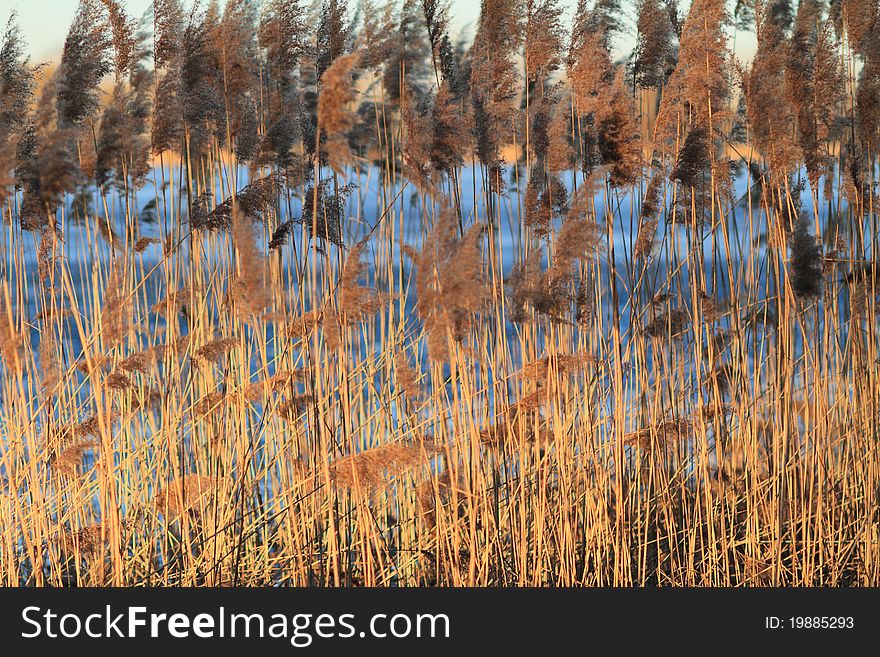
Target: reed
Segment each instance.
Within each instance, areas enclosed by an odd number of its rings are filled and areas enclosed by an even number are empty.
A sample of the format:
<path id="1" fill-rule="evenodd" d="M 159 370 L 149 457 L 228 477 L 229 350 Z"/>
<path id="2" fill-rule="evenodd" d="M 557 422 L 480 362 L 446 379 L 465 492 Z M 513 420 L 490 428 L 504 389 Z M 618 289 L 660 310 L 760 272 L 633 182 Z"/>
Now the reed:
<path id="1" fill-rule="evenodd" d="M 472 36 L 455 34 L 457 4 L 428 0 L 346 2 L 157 0 L 147 21 L 136 21 L 119 0 L 82 0 L 56 63 L 35 66 L 13 15 L 0 40 L 0 582 L 14 586 L 330 585 L 335 586 L 877 586 L 880 582 L 877 510 L 880 416 L 877 198 L 880 90 L 876 2 L 771 1 L 730 6 L 720 0 L 563 3 L 552 0 L 485 0 Z M 740 61 L 732 49 L 753 28 L 756 53 Z"/>

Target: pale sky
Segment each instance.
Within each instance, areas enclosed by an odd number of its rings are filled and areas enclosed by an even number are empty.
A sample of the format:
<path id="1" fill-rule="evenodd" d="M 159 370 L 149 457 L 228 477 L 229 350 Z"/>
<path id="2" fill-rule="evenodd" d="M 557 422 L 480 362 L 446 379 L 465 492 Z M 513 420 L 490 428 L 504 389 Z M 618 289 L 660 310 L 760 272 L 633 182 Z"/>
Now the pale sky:
<path id="1" fill-rule="evenodd" d="M 57 63 L 65 37 L 78 5 L 78 0 L 0 0 L 0 26 L 4 26 L 12 10 L 17 11 L 23 36 L 29 47 L 32 63 Z M 476 27 L 480 4 L 479 0 L 451 0 L 451 35 L 454 41 L 462 29 L 466 29 L 472 35 Z M 129 14 L 139 19 L 151 6 L 152 0 L 122 0 Z M 753 51 L 754 35 L 740 32 L 737 36 L 737 51 L 740 57 L 747 56 Z M 570 15 L 577 0 L 562 0 Z M 618 56 L 632 49 L 631 44 L 620 43 Z M 357 0 L 349 0 L 349 7 L 352 11 L 357 5 Z M 632 13 L 631 3 L 627 3 L 627 13 Z M 192 0 L 185 0 L 188 5 Z"/>
<path id="2" fill-rule="evenodd" d="M 32 63 L 48 62 L 57 64 L 66 34 L 78 7 L 78 0 L 0 0 L 0 20 L 4 26 L 11 12 L 16 11 L 24 40 L 29 46 Z M 124 0 L 123 4 L 130 15 L 140 18 L 151 4 L 153 0 Z"/>
<path id="3" fill-rule="evenodd" d="M 22 33 L 30 49 L 32 62 L 57 62 L 68 29 L 78 6 L 78 0 L 0 0 L 0 25 L 4 26 L 12 10 L 17 11 Z M 476 23 L 479 12 L 479 0 L 455 0 L 451 3 L 455 30 L 463 28 L 468 22 Z M 123 0 L 123 4 L 129 14 L 139 19 L 151 6 L 153 0 Z M 349 7 L 352 11 L 357 6 L 357 0 L 349 0 Z M 187 5 L 191 5 L 191 0 L 185 0 Z M 458 35 L 452 33 L 453 39 Z"/>

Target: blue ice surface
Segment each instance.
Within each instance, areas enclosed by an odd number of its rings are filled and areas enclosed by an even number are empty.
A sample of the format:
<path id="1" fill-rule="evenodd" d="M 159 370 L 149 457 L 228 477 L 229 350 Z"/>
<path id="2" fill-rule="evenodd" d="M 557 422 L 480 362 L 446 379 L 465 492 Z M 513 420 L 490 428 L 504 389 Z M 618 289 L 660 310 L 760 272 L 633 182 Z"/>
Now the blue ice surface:
<path id="1" fill-rule="evenodd" d="M 683 224 L 671 225 L 671 198 L 667 197 L 658 236 L 669 236 L 644 269 L 630 261 L 638 228 L 641 188 L 635 195 L 629 190 L 601 190 L 596 197 L 597 219 L 612 239 L 594 261 L 603 282 L 614 280 L 619 301 L 617 310 L 623 353 L 633 336 L 633 296 L 636 290 L 646 299 L 656 292 L 679 292 L 685 310 L 690 300 L 691 259 L 687 256 L 699 234 Z M 344 181 L 358 184 L 348 201 L 343 237 L 347 247 L 372 234 L 364 260 L 368 265 L 368 283 L 375 284 L 386 263 L 377 260 L 371 248 L 382 236 L 377 224 L 393 222 L 394 238 L 402 234 L 404 242 L 418 249 L 427 231 L 437 204 L 425 199 L 413 185 L 401 180 L 383 188 L 381 170 L 374 168 L 351 174 Z M 760 207 L 749 207 L 748 176 L 742 172 L 733 183 L 733 203 L 726 203 L 729 253 L 720 230 L 704 230 L 701 255 L 710 295 L 723 300 L 732 296 L 759 305 L 764 299 L 767 277 L 766 259 L 748 287 L 745 276 L 730 281 L 728 271 L 738 272 L 754 251 L 766 249 L 766 221 Z M 520 218 L 525 181 L 512 179 L 513 172 L 524 178 L 524 169 L 509 169 L 508 190 L 495 200 L 497 212 L 487 239 L 492 239 L 501 256 L 502 275 L 507 277 L 517 261 L 526 239 Z M 98 263 L 107 263 L 113 256 L 111 246 L 90 239 L 85 229 L 71 220 L 65 224 L 63 248 L 81 311 L 88 317 L 92 302 L 90 280 Z M 164 238 L 169 225 L 168 212 L 172 204 L 185 208 L 186 196 L 176 189 L 177 200 L 167 199 L 172 190 L 149 183 L 136 194 L 140 237 Z M 38 294 L 36 236 L 22 233 L 25 271 L 15 268 L 9 230 L 4 230 L 0 242 L 0 274 L 16 289 L 18 276 L 26 276 L 27 300 L 31 316 L 36 315 Z M 466 166 L 459 172 L 461 209 L 464 226 L 488 221 L 480 169 Z M 144 271 L 151 271 L 140 292 L 151 305 L 165 294 L 161 243 L 149 247 L 141 256 Z M 834 242 L 830 225 L 852 230 L 837 198 L 825 202 L 820 192 L 818 210 L 829 251 Z M 294 248 L 301 259 L 306 257 L 309 232 L 297 230 L 292 245 L 283 246 L 283 267 L 291 270 Z M 70 364 L 81 358 L 82 345 L 73 319 L 68 319 L 64 348 Z M 383 348 L 376 336 L 358 330 L 349 349 L 364 356 Z M 611 289 L 605 289 L 597 312 L 602 313 L 603 340 L 607 343 L 614 320 Z M 301 216 L 301 191 L 287 194 L 278 222 Z M 125 235 L 125 219 L 119 198 L 107 195 L 115 233 Z M 411 335 L 419 333 L 414 291 L 408 290 L 404 312 Z M 408 282 L 411 265 L 395 243 L 392 266 L 396 278 L 402 266 L 403 280 Z M 213 267 L 225 264 L 227 251 L 223 247 L 201 252 L 197 257 Z M 275 340 L 273 323 L 266 326 L 270 362 L 278 352 L 292 348 L 286 341 Z M 148 335 L 163 330 L 166 318 L 152 313 L 143 319 Z M 476 412 L 503 405 L 502 400 L 495 400 L 496 386 L 490 386 Z M 510 351 L 518 357 L 517 327 L 505 318 Z M 801 191 L 801 206 L 811 213 L 814 200 L 808 185 Z M 560 176 L 570 192 L 579 181 L 577 173 Z M 25 384 L 37 395 L 40 377 L 30 372 Z M 335 246 L 327 246 L 330 263 L 338 263 L 341 255 Z M 876 234 L 875 219 L 868 218 L 864 227 L 866 235 Z M 855 258 L 871 259 L 872 239 Z M 155 171 L 155 181 L 171 179 L 172 170 Z M 89 394 L 86 385 L 80 387 L 81 402 L 87 409 Z M 247 171 L 237 171 L 237 188 L 247 183 Z M 297 298 L 296 275 L 291 275 L 290 299 Z M 256 431 L 254 458 L 260 458 L 262 442 Z M 178 250 L 184 260 L 190 257 L 187 239 Z M 676 264 L 674 280 L 666 279 L 670 259 Z M 33 344 L 39 343 L 37 322 L 31 324 Z M 538 325 L 539 345 L 546 339 L 546 326 Z M 760 328 L 752 337 L 756 345 L 766 338 Z M 423 345 L 415 355 L 421 364 L 427 360 Z M 842 294 L 822 303 L 846 303 Z M 394 401 L 391 410 L 398 421 L 404 421 Z M 511 395 L 513 383 L 509 382 L 498 391 Z M 256 408 L 254 426 L 259 428 L 260 408 Z M 251 362 L 253 376 L 263 364 Z M 730 328 L 729 320 L 722 320 L 718 328 Z M 804 349 L 800 340 L 795 346 L 796 354 Z M 377 372 L 374 386 L 384 385 Z M 615 277 L 611 276 L 612 254 Z"/>

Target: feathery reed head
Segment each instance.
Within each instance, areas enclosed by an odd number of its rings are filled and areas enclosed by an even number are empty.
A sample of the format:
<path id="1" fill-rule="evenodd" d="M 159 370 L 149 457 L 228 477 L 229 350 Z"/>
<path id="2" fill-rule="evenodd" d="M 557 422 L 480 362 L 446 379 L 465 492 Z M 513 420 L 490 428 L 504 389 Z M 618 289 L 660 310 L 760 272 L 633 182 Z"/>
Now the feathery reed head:
<path id="1" fill-rule="evenodd" d="M 636 84 L 643 88 L 656 88 L 664 84 L 674 68 L 675 56 L 673 39 L 675 35 L 672 20 L 668 9 L 661 0 L 642 0 L 639 4 L 639 9 L 637 26 L 639 35 L 633 63 L 633 76 Z"/>
<path id="2" fill-rule="evenodd" d="M 525 9 L 524 48 L 527 82 L 532 83 L 551 75 L 561 66 L 564 34 L 561 18 L 562 10 L 557 0 L 527 0 Z"/>
<path id="3" fill-rule="evenodd" d="M 427 463 L 441 449 L 429 438 L 425 438 L 411 443 L 398 442 L 381 445 L 334 460 L 329 466 L 331 481 L 336 484 L 350 488 L 363 487 L 367 489 L 383 487 L 396 478 Z"/>
<path id="4" fill-rule="evenodd" d="M 306 227 L 312 236 L 340 247 L 344 245 L 342 233 L 347 199 L 356 187 L 352 182 L 342 186 L 337 186 L 331 178 L 320 180 L 317 186 L 313 185 L 308 186 L 305 191 L 302 216 L 294 221 Z"/>
<path id="5" fill-rule="evenodd" d="M 572 375 L 599 364 L 599 359 L 590 353 L 561 354 L 555 353 L 546 355 L 539 359 L 525 364 L 519 373 L 520 378 L 538 381 L 545 381 L 551 372 L 560 375 Z"/>
<path id="6" fill-rule="evenodd" d="M 328 161 L 335 170 L 340 171 L 351 161 L 347 132 L 353 128 L 355 120 L 350 107 L 356 97 L 352 77 L 360 59 L 360 53 L 350 53 L 336 58 L 321 76 L 321 92 L 318 99 L 318 125 L 326 137 L 325 147 Z"/>
<path id="7" fill-rule="evenodd" d="M 691 419 L 681 417 L 668 420 L 623 435 L 623 444 L 633 446 L 645 451 L 664 450 L 674 447 L 692 436 L 693 424 Z"/>
<path id="8" fill-rule="evenodd" d="M 189 474 L 185 476 L 173 479 L 163 488 L 159 490 L 155 497 L 155 503 L 156 509 L 170 520 L 174 520 L 186 513 L 200 515 L 209 509 L 213 500 L 220 490 L 220 480 L 215 477 L 203 475 Z"/>
<path id="9" fill-rule="evenodd" d="M 483 225 L 477 224 L 472 226 L 459 238 L 458 216 L 454 209 L 445 206 L 436 218 L 435 224 L 422 249 L 414 259 L 418 297 L 417 311 L 428 335 L 428 348 L 432 359 L 442 361 L 448 359 L 450 354 L 449 337 L 455 342 L 462 342 L 474 321 L 475 315 L 481 310 L 489 292 L 484 277 L 480 243 L 483 233 Z"/>
<path id="10" fill-rule="evenodd" d="M 72 477 L 76 476 L 83 466 L 83 461 L 89 451 L 98 449 L 99 444 L 94 438 L 88 438 L 76 441 L 63 448 L 54 459 L 51 466 L 59 473 Z"/>
<path id="11" fill-rule="evenodd" d="M 58 104 L 59 122 L 63 125 L 78 125 L 85 119 L 93 115 L 99 106 L 99 93 L 98 86 L 101 80 L 110 70 L 109 51 L 114 42 L 105 29 L 107 23 L 100 6 L 101 0 L 80 0 L 79 6 L 66 38 L 61 58 L 59 83 L 57 100 Z"/>
<path id="12" fill-rule="evenodd" d="M 808 215 L 804 214 L 799 217 L 789 241 L 790 256 L 789 261 L 789 276 L 792 288 L 795 296 L 802 299 L 821 296 L 823 288 L 823 276 L 821 248 L 809 231 L 811 220 Z"/>
<path id="13" fill-rule="evenodd" d="M 216 338 L 206 343 L 196 350 L 193 357 L 194 362 L 200 367 L 207 366 L 218 361 L 222 357 L 239 346 L 239 340 L 235 338 L 224 338 Z"/>
<path id="14" fill-rule="evenodd" d="M 239 258 L 239 274 L 231 283 L 228 293 L 235 312 L 248 320 L 264 313 L 273 303 L 273 296 L 269 282 L 270 276 L 266 259 L 262 251 L 257 244 L 257 238 L 251 222 L 246 218 L 243 212 L 233 211 L 232 228 L 233 238 Z"/>
<path id="15" fill-rule="evenodd" d="M 124 285 L 124 277 L 121 264 L 117 264 L 112 270 L 106 285 L 101 315 L 101 336 L 104 345 L 109 348 L 119 343 L 128 333 L 130 326 L 130 315 L 131 299 Z"/>

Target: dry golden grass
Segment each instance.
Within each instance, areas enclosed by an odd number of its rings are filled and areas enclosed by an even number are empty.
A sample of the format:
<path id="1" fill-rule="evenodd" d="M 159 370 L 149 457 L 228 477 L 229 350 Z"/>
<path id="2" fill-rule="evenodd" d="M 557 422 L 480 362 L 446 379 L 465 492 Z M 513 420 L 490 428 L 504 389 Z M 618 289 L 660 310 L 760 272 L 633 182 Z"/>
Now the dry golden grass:
<path id="1" fill-rule="evenodd" d="M 880 403 L 876 200 L 880 71 L 876 12 L 850 2 L 842 43 L 816 4 L 802 3 L 789 29 L 758 15 L 759 58 L 735 71 L 722 1 L 695 0 L 687 15 L 672 16 L 665 2 L 639 2 L 640 37 L 631 80 L 608 45 L 620 18 L 613 3 L 582 4 L 569 26 L 558 2 L 486 2 L 468 58 L 459 57 L 444 13 L 425 16 L 420 2 L 368 16 L 361 30 L 340 1 L 326 2 L 313 26 L 303 3 L 270 2 L 261 17 L 239 2 L 213 19 L 174 0 L 156 2 L 155 56 L 141 55 L 119 3 L 83 2 L 59 68 L 37 90 L 15 30 L 3 36 L 0 83 L 0 358 L 0 585 L 729 586 L 880 586 Z"/>

